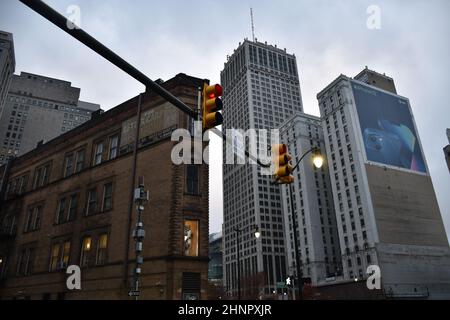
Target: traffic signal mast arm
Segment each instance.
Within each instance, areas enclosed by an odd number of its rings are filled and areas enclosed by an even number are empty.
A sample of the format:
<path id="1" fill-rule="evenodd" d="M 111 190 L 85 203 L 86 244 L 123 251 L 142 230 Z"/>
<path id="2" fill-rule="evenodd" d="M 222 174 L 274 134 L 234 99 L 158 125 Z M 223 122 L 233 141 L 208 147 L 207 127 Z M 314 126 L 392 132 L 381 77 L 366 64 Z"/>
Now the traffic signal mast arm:
<path id="1" fill-rule="evenodd" d="M 272 152 L 273 160 L 275 164 L 276 168 L 275 173 L 275 179 L 274 183 L 278 183 L 280 180 L 280 184 L 288 184 L 293 182 L 293 178 L 290 174 L 294 173 L 298 167 L 300 163 L 309 153 L 313 153 L 319 156 L 320 150 L 316 147 L 314 147 L 304 153 L 297 162 L 294 167 L 290 166 L 288 162 L 293 158 L 287 152 L 287 147 L 284 143 L 280 145 L 274 145 L 272 148 Z"/>
<path id="2" fill-rule="evenodd" d="M 68 26 L 72 25 L 72 22 L 49 6 L 40 0 L 18 0 L 57 26 L 64 31 L 69 34 L 113 64 L 146 86 L 146 88 L 151 90 L 159 95 L 183 112 L 194 118 L 196 117 L 196 112 L 189 107 L 171 93 L 153 81 L 119 56 L 90 35 L 78 27 L 70 28 Z"/>

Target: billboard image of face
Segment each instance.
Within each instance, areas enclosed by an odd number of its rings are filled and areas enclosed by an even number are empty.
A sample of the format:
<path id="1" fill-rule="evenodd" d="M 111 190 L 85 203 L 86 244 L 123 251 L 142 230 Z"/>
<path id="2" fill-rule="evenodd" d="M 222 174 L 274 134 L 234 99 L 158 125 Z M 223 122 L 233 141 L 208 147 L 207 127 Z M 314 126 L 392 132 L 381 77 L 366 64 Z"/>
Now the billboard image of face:
<path id="1" fill-rule="evenodd" d="M 369 161 L 416 171 L 426 173 L 426 169 L 422 151 L 419 143 L 417 134 L 407 100 L 398 96 L 391 95 L 377 89 L 352 81 L 352 87 L 361 130 L 362 138 L 364 143 L 367 159 Z"/>

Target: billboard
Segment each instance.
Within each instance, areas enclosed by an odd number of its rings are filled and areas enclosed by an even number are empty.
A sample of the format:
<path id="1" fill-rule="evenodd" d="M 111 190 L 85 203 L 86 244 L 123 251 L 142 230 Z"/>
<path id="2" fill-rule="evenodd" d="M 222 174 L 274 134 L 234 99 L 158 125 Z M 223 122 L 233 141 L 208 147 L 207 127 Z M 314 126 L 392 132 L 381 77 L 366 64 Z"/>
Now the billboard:
<path id="1" fill-rule="evenodd" d="M 394 95 L 385 92 L 352 80 L 352 87 L 364 145 L 368 162 L 369 161 L 419 172 L 426 173 L 426 168 L 424 159 L 417 133 L 407 99 Z"/>

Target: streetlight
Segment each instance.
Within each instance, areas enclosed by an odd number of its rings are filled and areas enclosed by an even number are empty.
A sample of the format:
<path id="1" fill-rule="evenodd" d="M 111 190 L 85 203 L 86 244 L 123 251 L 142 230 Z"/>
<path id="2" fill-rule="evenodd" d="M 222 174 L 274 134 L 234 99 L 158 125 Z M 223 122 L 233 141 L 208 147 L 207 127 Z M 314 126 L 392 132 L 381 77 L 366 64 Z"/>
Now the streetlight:
<path id="1" fill-rule="evenodd" d="M 296 215 L 294 211 L 294 203 L 293 198 L 292 183 L 294 180 L 293 176 L 289 179 L 284 179 L 284 183 L 277 175 L 275 182 L 276 184 L 279 180 L 281 183 L 279 184 L 289 184 L 290 201 L 291 209 L 293 230 L 294 240 L 294 255 L 296 268 L 297 278 L 297 284 L 299 291 L 299 298 L 302 299 L 303 282 L 302 277 L 302 272 L 300 266 L 300 259 L 298 253 L 298 242 L 296 228 Z M 322 168 L 324 161 L 324 159 L 319 148 L 314 147 L 304 153 L 297 162 L 295 166 L 288 172 L 289 175 L 293 173 L 298 167 L 300 163 L 309 153 L 313 153 L 313 163 L 316 168 Z M 283 152 L 287 155 L 287 149 L 285 146 Z M 295 294 L 295 287 L 294 292 Z"/>
<path id="2" fill-rule="evenodd" d="M 248 226 L 247 228 L 240 229 L 237 227 L 235 227 L 234 230 L 236 233 L 236 238 L 237 268 L 237 275 L 238 295 L 238 300 L 241 300 L 241 290 L 240 271 L 240 243 L 239 234 L 245 230 L 248 230 Z M 253 232 L 256 239 L 260 239 L 261 233 L 258 226 L 252 226 L 254 232 Z"/>

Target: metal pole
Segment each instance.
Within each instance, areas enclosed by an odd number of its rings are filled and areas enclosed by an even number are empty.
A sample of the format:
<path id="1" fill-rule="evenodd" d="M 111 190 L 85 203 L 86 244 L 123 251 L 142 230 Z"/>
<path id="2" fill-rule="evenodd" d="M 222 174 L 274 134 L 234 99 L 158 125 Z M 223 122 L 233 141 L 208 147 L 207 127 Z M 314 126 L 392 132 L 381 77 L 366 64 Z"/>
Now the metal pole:
<path id="1" fill-rule="evenodd" d="M 240 272 L 240 258 L 239 237 L 239 232 L 241 232 L 241 230 L 237 228 L 235 228 L 236 234 L 237 253 L 237 276 L 238 296 L 238 300 L 241 300 L 241 289 Z"/>
<path id="2" fill-rule="evenodd" d="M 296 214 L 294 211 L 293 195 L 292 190 L 292 184 L 290 184 L 289 187 L 290 194 L 291 210 L 292 221 L 294 238 L 294 254 L 296 266 L 296 270 L 297 276 L 298 281 L 296 282 L 299 290 L 299 299 L 302 299 L 302 285 L 303 287 L 302 279 L 302 275 L 301 271 L 299 258 L 298 253 L 298 243 L 297 239 L 296 220 Z"/>
<path id="3" fill-rule="evenodd" d="M 137 158 L 139 143 L 139 137 L 141 118 L 141 114 L 142 94 L 140 94 L 138 98 L 137 114 L 135 136 L 132 164 L 132 170 L 130 182 L 130 193 L 128 213 L 127 234 L 125 250 L 124 262 L 123 267 L 123 280 L 126 288 L 127 287 L 128 271 L 129 250 L 131 237 L 132 216 L 134 204 L 134 195 L 135 183 L 137 167 Z"/>
<path id="4" fill-rule="evenodd" d="M 139 290 L 139 277 L 141 273 L 141 267 L 143 263 L 142 250 L 143 252 L 143 241 L 145 237 L 145 233 L 144 226 L 142 220 L 142 213 L 144 209 L 144 204 L 148 199 L 148 192 L 145 191 L 144 184 L 144 178 L 142 175 L 139 179 L 139 184 L 138 188 L 134 192 L 134 199 L 137 206 L 137 211 L 138 215 L 137 220 L 136 227 L 133 234 L 135 241 L 135 258 L 134 283 L 134 294 L 135 300 L 138 300 Z"/>

